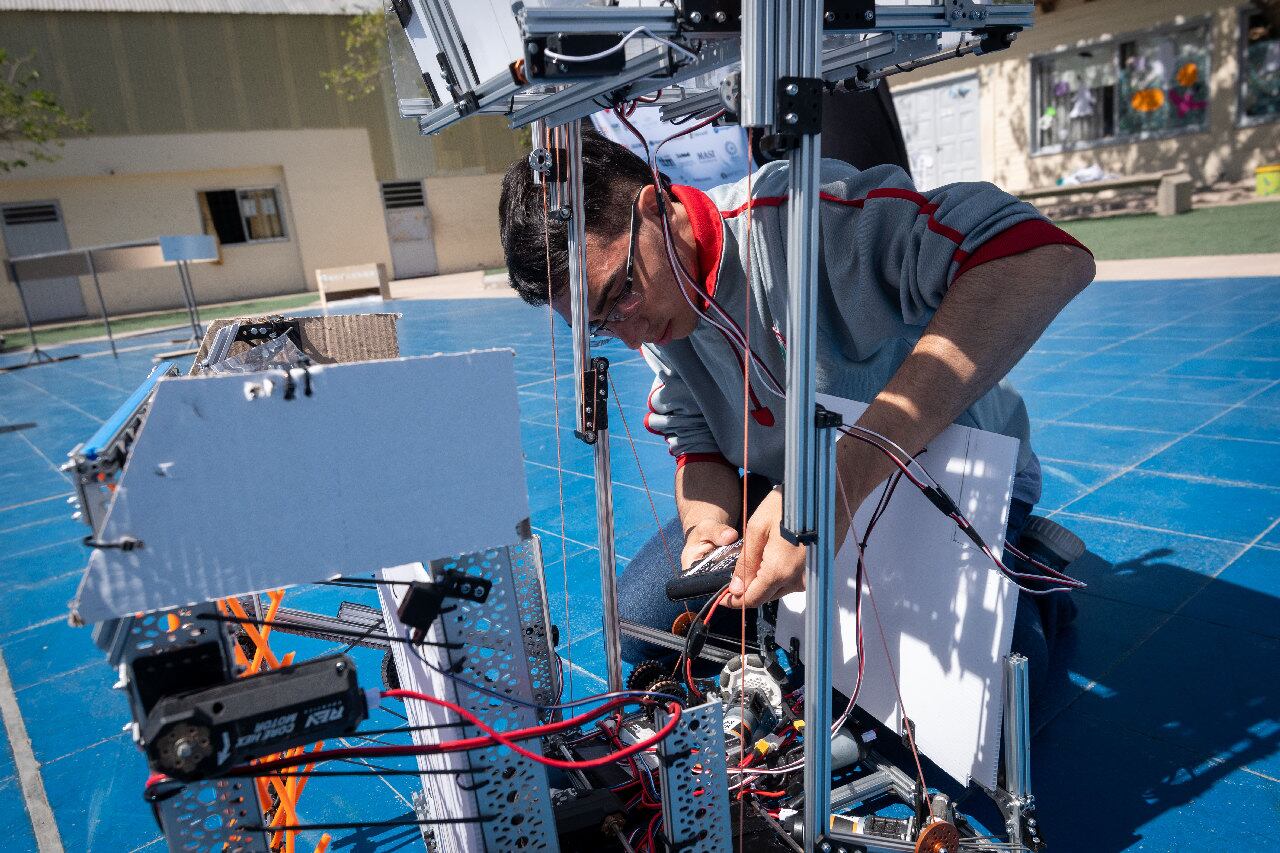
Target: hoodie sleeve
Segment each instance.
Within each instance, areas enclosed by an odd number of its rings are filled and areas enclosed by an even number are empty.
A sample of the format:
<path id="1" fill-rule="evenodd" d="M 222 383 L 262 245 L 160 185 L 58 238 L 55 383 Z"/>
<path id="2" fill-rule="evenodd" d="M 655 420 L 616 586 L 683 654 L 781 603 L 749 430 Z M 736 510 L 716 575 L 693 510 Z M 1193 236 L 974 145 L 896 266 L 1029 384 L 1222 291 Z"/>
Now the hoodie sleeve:
<path id="1" fill-rule="evenodd" d="M 670 453 L 677 461 L 678 469 L 689 462 L 702 461 L 716 461 L 728 464 L 713 436 L 702 410 L 688 386 L 678 373 L 649 347 L 645 347 L 642 354 L 656 375 L 648 399 L 648 411 L 644 418 L 644 425 L 648 431 L 665 439 Z"/>
<path id="2" fill-rule="evenodd" d="M 1048 221 L 1032 206 L 986 182 L 950 184 L 923 193 L 916 191 L 907 173 L 893 165 L 861 171 L 824 167 L 823 204 L 845 208 L 848 215 L 823 217 L 824 260 L 833 279 L 869 277 L 895 306 L 903 323 L 925 326 L 955 278 L 983 263 L 1049 244 L 1083 245 Z"/>

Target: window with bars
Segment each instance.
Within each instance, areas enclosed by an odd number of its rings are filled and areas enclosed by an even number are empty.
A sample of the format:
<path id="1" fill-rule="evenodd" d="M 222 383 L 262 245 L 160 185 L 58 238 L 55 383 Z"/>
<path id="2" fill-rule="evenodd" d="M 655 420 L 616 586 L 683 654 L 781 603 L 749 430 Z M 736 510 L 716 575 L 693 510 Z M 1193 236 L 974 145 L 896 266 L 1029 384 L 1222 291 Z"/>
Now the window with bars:
<path id="1" fill-rule="evenodd" d="M 1199 24 L 1131 37 L 1111 43 L 1093 45 L 1032 60 L 1034 126 L 1031 135 L 1035 152 L 1048 153 L 1092 144 L 1116 142 L 1147 136 L 1207 130 L 1210 62 L 1208 25 Z"/>
<path id="2" fill-rule="evenodd" d="M 1243 10 L 1241 17 L 1242 34 L 1240 63 L 1239 122 L 1245 125 L 1280 119 L 1280 3 L 1270 3 Z"/>
<path id="3" fill-rule="evenodd" d="M 244 189 L 207 190 L 197 193 L 204 233 L 215 234 L 221 244 L 226 245 L 270 241 L 285 239 L 284 220 L 277 190 L 273 188 L 250 188 Z"/>

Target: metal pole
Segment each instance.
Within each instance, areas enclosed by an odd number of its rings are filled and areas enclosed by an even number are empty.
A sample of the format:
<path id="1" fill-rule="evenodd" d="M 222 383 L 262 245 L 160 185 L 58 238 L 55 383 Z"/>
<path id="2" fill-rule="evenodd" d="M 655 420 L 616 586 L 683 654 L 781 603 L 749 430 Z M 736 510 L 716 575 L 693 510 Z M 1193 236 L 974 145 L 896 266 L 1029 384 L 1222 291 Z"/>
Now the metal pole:
<path id="1" fill-rule="evenodd" d="M 820 133 L 799 134 L 797 147 L 790 154 L 788 218 L 788 303 L 787 334 L 785 478 L 783 529 L 799 540 L 811 540 L 816 528 L 812 471 L 816 462 L 814 447 L 816 302 L 818 233 L 818 185 Z M 779 15 L 779 30 L 787 29 L 790 38 L 779 44 L 779 54 L 787 59 L 780 67 L 783 76 L 811 78 L 818 76 L 823 6 L 821 0 L 794 0 Z M 783 18 L 790 22 L 785 28 L 782 24 Z M 786 117 L 778 116 L 780 126 Z"/>
<path id="2" fill-rule="evenodd" d="M 84 254 L 89 268 L 102 314 L 104 326 L 113 356 L 118 359 L 118 354 L 114 340 L 107 310 L 94 260 L 91 250 L 86 250 Z"/>
<path id="3" fill-rule="evenodd" d="M 803 653 L 805 666 L 804 704 L 805 730 L 803 784 L 805 792 L 804 843 L 806 852 L 817 850 L 821 839 L 828 834 L 830 821 L 831 755 L 831 637 L 834 595 L 833 565 L 834 561 L 834 432 L 841 419 L 823 409 L 815 438 L 817 463 L 814 480 L 818 537 L 807 549 L 805 570 L 806 598 Z"/>
<path id="4" fill-rule="evenodd" d="M 567 159 L 567 184 L 564 199 L 570 210 L 568 233 L 570 301 L 570 315 L 573 345 L 577 433 L 583 440 L 593 444 L 597 527 L 604 645 L 609 689 L 615 692 L 623 688 L 621 665 L 621 635 L 617 605 L 614 518 L 608 429 L 601 427 L 588 429 L 588 415 L 593 422 L 606 423 L 608 387 L 601 389 L 587 383 L 587 373 L 594 370 L 589 355 L 585 226 L 580 121 L 576 120 L 560 128 Z M 586 394 L 588 387 L 599 393 Z"/>
<path id="5" fill-rule="evenodd" d="M 1005 789 L 1012 799 L 1011 817 L 1008 823 L 1011 843 L 1022 844 L 1022 827 L 1021 812 L 1031 802 L 1030 783 L 1030 745 L 1028 659 L 1021 654 L 1013 653 L 1004 658 L 1005 682 L 1004 767 L 1005 773 Z"/>
<path id="6" fill-rule="evenodd" d="M 176 261 L 176 267 L 179 275 L 180 287 L 188 314 L 192 335 L 192 341 L 199 343 L 201 336 L 197 330 L 196 318 L 195 318 L 191 295 L 188 291 L 186 278 L 184 274 L 182 261 Z"/>
<path id="7" fill-rule="evenodd" d="M 184 276 L 186 288 L 189 295 L 192 316 L 194 321 L 197 341 L 203 338 L 204 332 L 198 309 L 198 302 L 195 294 L 193 281 L 190 275 L 190 262 L 186 260 L 180 261 L 180 268 Z"/>
<path id="8" fill-rule="evenodd" d="M 775 0 L 745 0 L 742 5 L 742 23 L 740 120 L 742 127 L 766 127 L 774 123 L 774 94 L 777 71 L 776 28 L 773 21 L 778 7 Z"/>
<path id="9" fill-rule="evenodd" d="M 12 261 L 8 261 L 7 265 L 12 279 L 18 292 L 26 326 L 30 338 L 32 349 L 31 355 L 25 364 L 29 365 L 34 361 L 38 363 L 42 360 L 52 362 L 56 360 L 38 346 L 31 316 L 22 286 L 18 275 L 16 266 Z"/>

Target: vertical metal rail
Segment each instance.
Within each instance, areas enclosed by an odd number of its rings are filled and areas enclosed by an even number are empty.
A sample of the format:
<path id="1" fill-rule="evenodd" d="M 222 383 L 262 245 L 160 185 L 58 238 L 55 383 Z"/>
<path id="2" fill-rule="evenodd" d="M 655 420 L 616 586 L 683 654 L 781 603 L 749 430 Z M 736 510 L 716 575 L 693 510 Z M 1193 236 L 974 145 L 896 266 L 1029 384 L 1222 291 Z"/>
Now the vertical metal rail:
<path id="1" fill-rule="evenodd" d="M 831 803 L 831 641 L 830 632 L 833 625 L 834 579 L 834 505 L 835 475 L 834 433 L 840 417 L 823 409 L 817 413 L 815 491 L 818 538 L 807 548 L 805 569 L 806 601 L 803 654 L 805 663 L 804 705 L 805 727 L 803 784 L 805 792 L 804 843 L 806 851 L 814 851 L 829 830 Z"/>
<path id="2" fill-rule="evenodd" d="M 594 445 L 594 475 L 604 647 L 609 690 L 622 690 L 621 639 L 617 601 L 614 517 L 609 436 L 606 424 L 608 389 L 588 382 L 588 373 L 598 375 L 589 354 L 585 222 L 580 120 L 576 120 L 560 128 L 567 159 L 566 201 L 570 214 L 568 232 L 570 295 L 570 315 L 572 331 L 577 433 L 583 440 Z M 595 427 L 587 429 L 589 412 Z M 594 393 L 588 398 L 588 390 L 604 393 Z"/>
<path id="3" fill-rule="evenodd" d="M 85 250 L 85 257 L 92 279 L 102 314 L 104 326 L 113 356 L 118 359 L 118 355 L 103 294 L 101 288 L 98 274 L 91 250 Z"/>
<path id="4" fill-rule="evenodd" d="M 818 196 L 820 133 L 799 134 L 796 146 L 790 153 L 788 217 L 788 309 L 787 326 L 785 479 L 783 529 L 799 539 L 811 541 L 815 533 L 815 492 L 812 479 L 816 461 L 814 427 Z M 821 0 L 791 0 L 778 16 L 780 69 L 781 76 L 812 78 L 819 75 L 823 6 Z M 787 116 L 775 116 L 779 127 L 785 125 Z"/>
<path id="5" fill-rule="evenodd" d="M 1011 843 L 1023 844 L 1022 812 L 1031 803 L 1030 780 L 1030 747 L 1028 659 L 1021 654 L 1013 653 L 1004 658 L 1005 682 L 1004 757 L 1005 789 L 1011 798 L 1008 827 Z"/>
<path id="6" fill-rule="evenodd" d="M 744 0 L 742 7 L 742 23 L 740 121 L 743 128 L 760 128 L 774 123 L 774 94 L 777 75 L 776 26 L 777 0 Z"/>
<path id="7" fill-rule="evenodd" d="M 27 365 L 44 360 L 52 363 L 55 359 L 38 346 L 33 324 L 25 294 L 15 264 L 11 261 L 6 261 L 10 277 L 17 289 L 26 327 L 31 341 L 32 352 L 26 363 Z"/>
<path id="8" fill-rule="evenodd" d="M 194 290 L 194 286 L 190 274 L 190 261 L 182 260 L 178 262 L 180 275 L 187 294 L 190 315 L 193 327 L 194 335 L 197 342 L 201 341 L 204 335 L 204 331 L 199 315 L 197 299 Z"/>

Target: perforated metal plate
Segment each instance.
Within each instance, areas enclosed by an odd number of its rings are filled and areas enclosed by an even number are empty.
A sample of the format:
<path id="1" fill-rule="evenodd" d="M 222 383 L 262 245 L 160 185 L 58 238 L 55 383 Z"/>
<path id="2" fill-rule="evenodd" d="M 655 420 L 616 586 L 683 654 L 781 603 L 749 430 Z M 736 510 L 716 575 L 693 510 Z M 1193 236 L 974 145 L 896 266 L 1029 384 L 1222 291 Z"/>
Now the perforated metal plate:
<path id="1" fill-rule="evenodd" d="M 512 575 L 514 581 L 524 644 L 529 666 L 530 685 L 535 702 L 544 705 L 554 704 L 559 693 L 560 676 L 560 664 L 555 655 L 548 633 L 551 623 L 545 588 L 540 540 L 535 537 L 510 548 Z"/>
<path id="2" fill-rule="evenodd" d="M 714 701 L 683 711 L 675 729 L 658 746 L 663 779 L 663 827 L 668 849 L 691 853 L 727 853 L 732 850 L 723 725 L 723 705 Z M 659 725 L 665 725 L 667 715 L 659 710 Z"/>
<path id="3" fill-rule="evenodd" d="M 493 586 L 485 603 L 455 600 L 456 607 L 440 619 L 446 642 L 463 645 L 461 650 L 444 652 L 463 679 L 498 693 L 527 700 L 534 694 L 521 617 L 520 586 L 529 591 L 529 572 L 533 562 L 527 555 L 523 558 L 526 583 L 517 585 L 511 549 L 503 548 L 432 563 L 431 573 L 438 577 L 451 568 L 490 580 Z M 489 782 L 475 792 L 479 814 L 492 817 L 482 825 L 488 851 L 559 851 L 545 768 L 505 747 L 499 746 L 475 752 L 472 763 L 490 767 Z M 490 694 L 457 683 L 457 702 L 501 732 L 536 724 L 534 710 L 501 701 Z M 536 742 L 525 742 L 525 749 L 538 750 Z"/>
<path id="4" fill-rule="evenodd" d="M 263 820 L 253 782 L 250 778 L 206 781 L 186 786 L 178 793 L 158 805 L 157 813 L 170 853 L 205 853 L 210 850 L 226 853 L 271 853 L 263 831 L 248 832 L 236 827 L 260 825 Z"/>
<path id="5" fill-rule="evenodd" d="M 518 550 L 502 548 L 434 562 L 424 570 L 414 565 L 384 571 L 384 578 L 399 580 L 439 578 L 452 569 L 492 583 L 485 603 L 450 598 L 420 648 L 397 642 L 391 646 L 404 687 L 451 699 L 500 732 L 536 724 L 534 709 L 504 701 L 500 697 L 544 701 L 555 695 L 556 675 L 550 663 L 540 556 L 536 543 L 523 543 Z M 545 768 L 503 746 L 461 754 L 423 756 L 422 767 L 463 771 L 457 775 L 424 775 L 423 818 L 440 820 L 477 819 L 478 823 L 436 825 L 430 829 L 436 850 L 499 853 L 522 850 L 556 853 L 558 847 Z M 454 715 L 434 706 L 411 702 L 405 706 L 413 725 L 435 725 L 456 720 Z M 391 633 L 407 637 L 408 633 L 395 617 L 401 585 L 384 585 L 380 590 Z M 442 729 L 414 732 L 415 742 L 438 742 Z M 451 737 L 479 734 L 473 727 L 443 729 Z M 537 742 L 526 741 L 524 748 L 538 750 Z M 456 673 L 457 679 L 443 677 L 441 670 Z"/>

